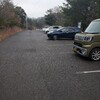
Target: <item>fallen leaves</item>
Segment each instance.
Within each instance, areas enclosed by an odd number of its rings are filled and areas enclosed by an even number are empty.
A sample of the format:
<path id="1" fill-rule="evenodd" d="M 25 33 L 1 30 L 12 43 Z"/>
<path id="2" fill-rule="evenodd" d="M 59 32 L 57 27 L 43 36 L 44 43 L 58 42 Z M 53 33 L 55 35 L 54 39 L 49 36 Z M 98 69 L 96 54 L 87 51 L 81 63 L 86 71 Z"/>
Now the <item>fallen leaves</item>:
<path id="1" fill-rule="evenodd" d="M 7 28 L 3 30 L 0 31 L 0 41 L 2 41 L 10 36 L 11 36 L 17 33 L 17 32 L 21 32 L 22 30 L 22 29 L 18 27 L 15 27 L 11 28 Z"/>

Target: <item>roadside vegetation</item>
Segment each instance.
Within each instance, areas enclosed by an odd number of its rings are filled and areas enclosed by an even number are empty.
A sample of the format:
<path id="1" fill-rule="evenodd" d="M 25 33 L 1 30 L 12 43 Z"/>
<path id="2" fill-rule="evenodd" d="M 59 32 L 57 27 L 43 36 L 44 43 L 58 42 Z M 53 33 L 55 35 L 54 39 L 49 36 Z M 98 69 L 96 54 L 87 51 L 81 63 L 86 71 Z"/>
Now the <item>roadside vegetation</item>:
<path id="1" fill-rule="evenodd" d="M 54 25 L 59 24 L 65 26 L 77 26 L 78 22 L 81 22 L 82 24 L 82 28 L 83 32 L 84 30 L 92 20 L 99 18 L 100 18 L 100 0 L 87 0 L 89 1 L 85 0 L 66 0 L 66 3 L 63 4 L 63 7 L 58 7 L 51 9 L 48 10 L 46 16 L 45 14 L 45 18 L 46 24 L 50 25 Z"/>
<path id="2" fill-rule="evenodd" d="M 8 33 L 9 29 L 16 30 L 15 27 L 19 27 L 17 28 L 18 30 L 16 31 L 23 29 L 32 29 L 41 28 L 45 26 L 59 25 L 62 26 L 77 26 L 80 21 L 82 26 L 82 31 L 84 31 L 84 30 L 92 20 L 99 18 L 100 18 L 100 0 L 70 0 L 66 0 L 63 6 L 53 7 L 55 8 L 49 9 L 48 9 L 44 17 L 36 18 L 28 18 L 26 13 L 23 8 L 19 7 L 20 6 L 15 6 L 11 0 L 0 0 L 0 39 L 5 30 L 6 30 L 9 37 L 10 33 Z M 0 40 L 2 40 L 1 38 Z"/>
<path id="3" fill-rule="evenodd" d="M 84 31 L 88 25 L 92 20 L 100 18 L 100 0 L 87 0 L 89 1 L 85 0 L 66 0 L 64 4 L 63 2 L 63 6 L 60 6 L 52 8 L 47 10 L 45 16 L 41 18 L 33 19 L 35 18 L 31 19 L 31 22 L 27 24 L 33 23 L 33 26 L 37 28 L 38 26 L 38 28 L 42 28 L 44 26 L 61 25 L 59 26 L 78 26 L 78 23 L 81 23 L 81 27 L 82 31 Z"/>
<path id="4" fill-rule="evenodd" d="M 18 26 L 24 28 L 25 27 L 26 19 L 26 14 L 24 10 L 25 9 L 23 9 L 20 7 L 18 7 L 14 6 L 14 5 L 11 0 L 1 0 L 0 3 L 0 29 L 2 29 L 8 27 Z"/>
<path id="5" fill-rule="evenodd" d="M 22 30 L 22 29 L 26 27 L 26 14 L 24 10 L 25 9 L 23 9 L 20 7 L 18 7 L 14 6 L 14 5 L 11 0 L 0 0 L 0 41 L 13 34 L 17 32 Z"/>

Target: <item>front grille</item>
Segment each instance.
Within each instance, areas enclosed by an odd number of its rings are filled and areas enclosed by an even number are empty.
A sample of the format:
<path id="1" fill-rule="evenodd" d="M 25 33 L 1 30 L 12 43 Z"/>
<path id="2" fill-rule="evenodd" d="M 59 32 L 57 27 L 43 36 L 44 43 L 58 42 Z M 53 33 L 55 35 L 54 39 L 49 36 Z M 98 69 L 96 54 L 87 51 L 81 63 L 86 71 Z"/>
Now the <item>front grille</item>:
<path id="1" fill-rule="evenodd" d="M 82 44 L 77 42 L 74 42 L 74 45 L 76 45 L 80 47 L 82 47 Z"/>

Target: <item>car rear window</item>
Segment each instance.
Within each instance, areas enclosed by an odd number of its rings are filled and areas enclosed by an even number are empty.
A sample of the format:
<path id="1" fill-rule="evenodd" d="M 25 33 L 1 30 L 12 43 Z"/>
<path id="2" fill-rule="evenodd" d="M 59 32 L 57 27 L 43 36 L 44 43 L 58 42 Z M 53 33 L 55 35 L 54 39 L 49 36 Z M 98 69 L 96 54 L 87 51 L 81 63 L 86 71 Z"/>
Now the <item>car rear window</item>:
<path id="1" fill-rule="evenodd" d="M 54 29 L 58 29 L 60 27 L 53 27 Z"/>

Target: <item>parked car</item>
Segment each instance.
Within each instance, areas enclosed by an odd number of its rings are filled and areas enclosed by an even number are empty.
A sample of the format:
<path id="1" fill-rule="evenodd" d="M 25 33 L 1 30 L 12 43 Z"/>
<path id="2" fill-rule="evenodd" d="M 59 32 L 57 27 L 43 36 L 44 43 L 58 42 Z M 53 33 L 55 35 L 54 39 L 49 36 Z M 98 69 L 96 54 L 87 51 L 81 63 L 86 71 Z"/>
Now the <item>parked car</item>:
<path id="1" fill-rule="evenodd" d="M 45 32 L 48 28 L 50 26 L 44 26 L 46 27 L 42 28 L 42 31 Z"/>
<path id="2" fill-rule="evenodd" d="M 46 34 L 51 31 L 55 31 L 63 27 L 61 26 L 51 26 L 47 28 L 46 27 L 45 32 Z"/>
<path id="3" fill-rule="evenodd" d="M 79 28 L 75 27 L 64 27 L 66 28 L 62 28 L 60 29 L 55 31 L 51 31 L 47 33 L 47 37 L 50 39 L 54 39 L 54 40 L 62 38 L 69 38 L 74 39 L 74 37 L 76 33 L 80 33 L 81 31 Z"/>
<path id="4" fill-rule="evenodd" d="M 74 52 L 81 55 L 86 57 L 90 57 L 92 60 L 96 61 L 100 60 L 100 19 L 95 19 L 97 20 L 92 21 L 83 34 L 76 34 L 75 37 L 73 49 Z"/>

